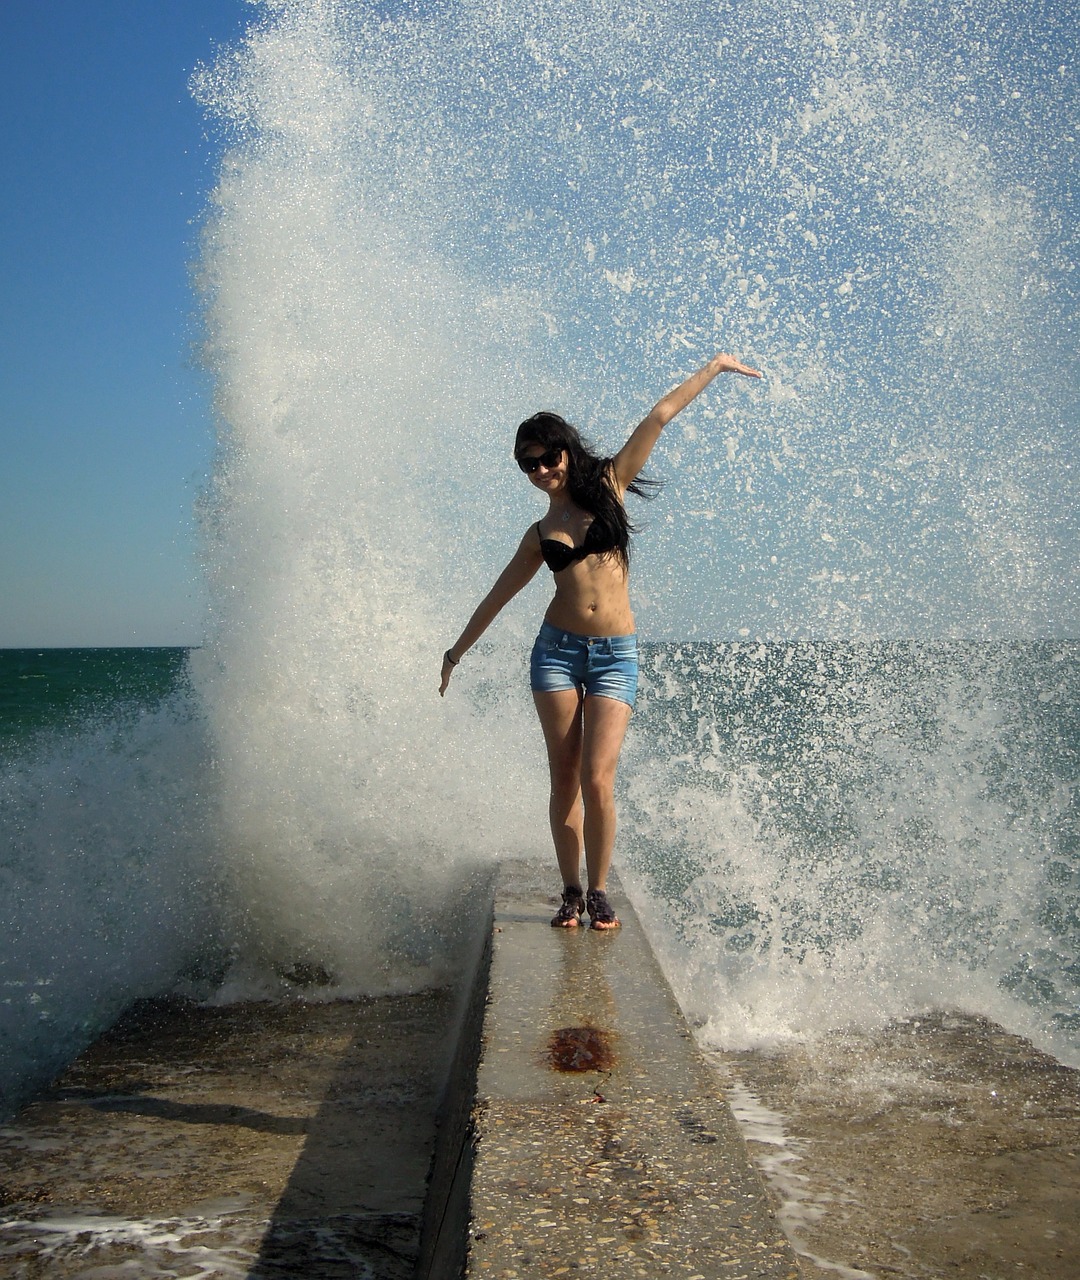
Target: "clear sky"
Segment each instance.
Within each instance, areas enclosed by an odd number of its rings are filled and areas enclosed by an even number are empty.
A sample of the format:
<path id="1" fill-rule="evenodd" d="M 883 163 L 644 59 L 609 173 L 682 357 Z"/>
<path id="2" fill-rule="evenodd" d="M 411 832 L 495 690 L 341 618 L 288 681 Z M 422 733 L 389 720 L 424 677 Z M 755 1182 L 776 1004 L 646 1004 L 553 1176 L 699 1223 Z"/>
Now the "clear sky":
<path id="1" fill-rule="evenodd" d="M 213 149 L 187 83 L 195 65 L 240 32 L 253 10 L 242 0 L 6 0 L 0 8 L 0 97 L 5 125 L 0 137 L 3 298 L 0 344 L 0 647 L 187 643 L 200 638 L 202 612 L 192 515 L 193 501 L 209 470 L 213 443 L 206 384 L 191 353 L 198 332 L 188 274 L 200 217 L 213 176 Z"/>

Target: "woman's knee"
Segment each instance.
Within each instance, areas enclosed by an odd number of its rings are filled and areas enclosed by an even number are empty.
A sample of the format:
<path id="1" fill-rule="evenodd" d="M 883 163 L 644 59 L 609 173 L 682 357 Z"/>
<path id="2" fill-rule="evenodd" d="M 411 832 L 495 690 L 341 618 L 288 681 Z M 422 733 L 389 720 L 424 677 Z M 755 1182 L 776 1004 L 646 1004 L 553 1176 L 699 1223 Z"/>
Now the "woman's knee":
<path id="1" fill-rule="evenodd" d="M 581 789 L 584 802 L 587 807 L 614 803 L 614 792 L 615 774 L 613 770 L 597 769 L 583 771 L 581 778 Z"/>

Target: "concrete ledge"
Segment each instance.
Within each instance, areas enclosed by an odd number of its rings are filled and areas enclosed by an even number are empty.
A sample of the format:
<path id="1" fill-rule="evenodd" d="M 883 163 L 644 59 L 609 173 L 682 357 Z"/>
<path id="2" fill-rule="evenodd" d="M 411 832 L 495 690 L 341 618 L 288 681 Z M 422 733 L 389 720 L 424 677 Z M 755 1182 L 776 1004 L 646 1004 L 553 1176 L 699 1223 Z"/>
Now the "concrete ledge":
<path id="1" fill-rule="evenodd" d="M 492 947 L 492 909 L 489 904 L 482 927 L 484 936 L 476 952 L 475 971 L 463 975 L 466 984 L 462 1011 L 458 1022 L 457 1043 L 438 1113 L 438 1125 L 425 1202 L 415 1280 L 451 1280 L 463 1274 L 470 1217 L 470 1192 L 473 1169 L 472 1118 L 487 998 Z"/>
<path id="2" fill-rule="evenodd" d="M 466 1277 L 524 1280 L 564 1276 L 730 1278 L 799 1276 L 797 1261 L 777 1224 L 733 1117 L 696 1045 L 627 900 L 613 894 L 624 928 L 610 933 L 551 929 L 551 876 L 548 869 L 513 863 L 503 871 L 496 893 L 489 978 L 476 1080 L 469 1200 L 472 1214 L 463 1267 Z"/>

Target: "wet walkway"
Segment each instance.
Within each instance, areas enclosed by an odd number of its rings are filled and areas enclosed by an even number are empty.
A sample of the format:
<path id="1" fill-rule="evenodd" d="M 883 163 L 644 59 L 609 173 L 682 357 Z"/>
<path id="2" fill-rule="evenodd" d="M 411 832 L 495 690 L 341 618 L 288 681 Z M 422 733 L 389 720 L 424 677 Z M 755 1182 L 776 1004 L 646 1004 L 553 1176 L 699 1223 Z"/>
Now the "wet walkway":
<path id="1" fill-rule="evenodd" d="M 471 1219 L 465 1272 L 471 1280 L 598 1276 L 792 1279 L 799 1275 L 795 1257 L 780 1230 L 714 1074 L 701 1057 L 633 912 L 624 898 L 614 897 L 624 928 L 610 932 L 550 929 L 551 904 L 532 867 L 505 868 L 497 891 L 488 999 L 483 1015 L 469 1175 Z"/>
<path id="2" fill-rule="evenodd" d="M 452 999 L 446 991 L 410 996 L 326 1004 L 242 1004 L 212 1009 L 184 1002 L 142 1003 L 80 1058 L 55 1085 L 0 1132 L 0 1277 L 26 1280 L 108 1276 L 342 1280 L 409 1280 L 415 1271 L 424 1196 L 452 1030 Z"/>
<path id="3" fill-rule="evenodd" d="M 735 1125 L 627 902 L 615 897 L 625 927 L 614 933 L 551 930 L 550 874 L 525 864 L 504 868 L 496 893 L 491 946 L 476 976 L 462 974 L 466 1005 L 451 991 L 340 1003 L 239 1004 L 220 1009 L 172 1001 L 141 1003 L 0 1133 L 0 1280 L 132 1275 L 269 1280 L 413 1280 L 546 1280 L 562 1276 L 790 1280 L 799 1275 Z"/>

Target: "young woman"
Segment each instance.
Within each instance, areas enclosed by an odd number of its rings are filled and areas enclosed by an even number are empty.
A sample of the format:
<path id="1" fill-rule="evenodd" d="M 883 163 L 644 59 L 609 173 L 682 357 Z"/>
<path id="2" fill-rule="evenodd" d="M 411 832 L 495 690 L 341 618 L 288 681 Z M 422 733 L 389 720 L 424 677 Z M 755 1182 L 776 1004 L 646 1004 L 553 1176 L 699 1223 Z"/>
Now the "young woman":
<path id="1" fill-rule="evenodd" d="M 562 903 L 551 923 L 557 927 L 576 927 L 587 909 L 593 929 L 613 929 L 620 924 L 605 894 L 616 829 L 614 790 L 616 769 L 637 689 L 637 646 L 628 590 L 630 525 L 623 504 L 627 490 L 646 497 L 649 482 L 636 480 L 665 426 L 722 372 L 760 378 L 760 373 L 726 354 L 719 354 L 661 399 L 648 413 L 613 459 L 594 457 L 574 428 L 555 413 L 539 413 L 520 425 L 513 452 L 522 471 L 548 499 L 548 512 L 526 532 L 515 554 L 443 658 L 440 695 L 444 694 L 455 667 L 503 608 L 546 564 L 553 574 L 555 593 L 532 651 L 531 686 L 547 749 L 551 784 L 548 814 L 563 886 Z M 589 891 L 583 896 L 580 875 L 584 849 Z"/>

